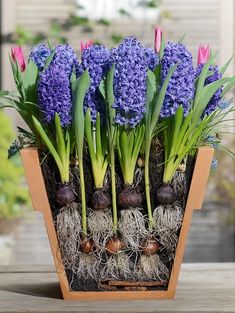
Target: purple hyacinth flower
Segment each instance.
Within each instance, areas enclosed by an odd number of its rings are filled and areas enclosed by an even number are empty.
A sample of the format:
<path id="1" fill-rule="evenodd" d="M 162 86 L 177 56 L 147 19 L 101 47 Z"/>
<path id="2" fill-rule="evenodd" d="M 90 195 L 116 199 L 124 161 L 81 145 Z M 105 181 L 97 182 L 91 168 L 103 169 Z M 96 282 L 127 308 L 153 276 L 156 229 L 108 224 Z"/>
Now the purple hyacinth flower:
<path id="1" fill-rule="evenodd" d="M 109 70 L 111 66 L 111 55 L 110 50 L 105 47 L 101 45 L 93 45 L 84 49 L 82 53 L 81 59 L 82 61 L 77 68 L 77 77 L 80 77 L 83 72 L 87 69 L 89 73 L 91 84 L 89 89 L 86 94 L 84 101 L 84 106 L 85 112 L 89 107 L 90 109 L 92 122 L 96 122 L 96 115 L 98 111 L 101 115 L 101 119 L 104 112 L 104 103 L 99 91 L 99 86 L 101 81 Z"/>
<path id="2" fill-rule="evenodd" d="M 51 51 L 45 44 L 41 44 L 33 48 L 29 56 L 29 60 L 31 60 L 36 64 L 40 71 L 41 70 L 44 68 L 46 60 L 51 53 Z"/>
<path id="3" fill-rule="evenodd" d="M 223 88 L 219 88 L 210 100 L 205 109 L 203 113 L 203 116 L 208 115 L 210 115 L 215 109 L 219 107 L 220 103 L 221 103 L 222 95 Z M 222 74 L 219 72 L 218 67 L 219 66 L 215 66 L 211 65 L 209 68 L 209 71 L 213 72 L 212 73 L 205 81 L 205 86 L 218 80 L 222 78 Z M 196 71 L 196 75 L 197 77 L 200 75 L 203 68 L 204 64 L 199 64 Z"/>
<path id="4" fill-rule="evenodd" d="M 154 70 L 159 63 L 159 54 L 157 54 L 154 50 L 150 48 L 146 48 L 145 50 L 148 66 L 148 67 L 151 71 L 155 71 Z"/>
<path id="5" fill-rule="evenodd" d="M 55 47 L 55 54 L 51 63 L 51 65 L 54 65 L 64 69 L 68 76 L 70 76 L 73 70 L 77 68 L 78 64 L 78 60 L 75 52 L 73 48 L 67 44 L 63 45 L 60 44 Z"/>
<path id="6" fill-rule="evenodd" d="M 163 105 L 160 112 L 160 116 L 163 118 L 165 117 L 169 117 L 175 114 L 179 106 L 182 105 L 184 110 L 184 115 L 187 114 L 191 106 L 191 102 L 194 96 L 195 90 L 194 81 L 195 83 L 195 68 L 194 70 L 192 55 L 182 43 L 174 43 L 168 42 L 164 50 L 163 59 L 162 57 L 161 64 L 162 68 L 161 75 L 161 79 L 163 84 L 171 67 L 177 64 L 177 67 L 170 80 L 167 89 Z"/>
<path id="7" fill-rule="evenodd" d="M 55 114 L 56 112 L 59 115 L 62 127 L 65 127 L 71 124 L 72 118 L 72 100 L 70 86 L 70 82 L 68 74 L 65 69 L 59 65 L 55 64 L 51 64 L 46 70 L 40 73 L 38 85 L 38 98 L 41 111 L 45 122 L 48 123 L 54 120 Z"/>
<path id="8" fill-rule="evenodd" d="M 146 95 L 146 82 L 148 65 L 145 48 L 138 42 L 136 38 L 131 37 L 123 40 L 123 42 L 116 48 L 112 49 L 112 57 L 115 65 L 114 82 L 114 91 L 115 101 L 113 106 L 116 110 L 115 122 L 119 125 L 124 125 L 133 128 L 141 122 L 145 111 Z"/>

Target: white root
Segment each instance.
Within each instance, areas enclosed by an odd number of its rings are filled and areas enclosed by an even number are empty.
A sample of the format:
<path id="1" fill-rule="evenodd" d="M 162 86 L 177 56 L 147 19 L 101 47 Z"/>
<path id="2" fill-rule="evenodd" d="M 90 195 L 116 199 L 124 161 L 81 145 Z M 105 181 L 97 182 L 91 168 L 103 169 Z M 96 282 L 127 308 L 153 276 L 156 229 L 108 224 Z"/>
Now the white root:
<path id="1" fill-rule="evenodd" d="M 107 260 L 101 272 L 101 279 L 102 281 L 109 280 L 128 280 L 133 279 L 133 271 L 131 267 L 131 264 L 130 257 L 123 251 L 120 252 L 107 257 Z"/>
<path id="2" fill-rule="evenodd" d="M 119 222 L 119 230 L 122 237 L 123 242 L 126 248 L 137 250 L 139 249 L 141 241 L 147 236 L 148 232 L 146 228 L 147 221 L 145 217 L 141 211 L 141 208 L 133 208 L 135 209 L 129 208 L 131 209 L 122 210 Z"/>
<path id="3" fill-rule="evenodd" d="M 100 272 L 99 268 L 101 260 L 93 253 L 87 254 L 88 253 L 79 252 L 77 263 L 73 265 L 72 271 L 78 276 L 78 280 L 79 278 L 86 279 L 91 279 L 97 281 L 99 281 L 98 280 L 100 276 L 99 272 Z"/>
<path id="4" fill-rule="evenodd" d="M 184 198 L 187 193 L 186 175 L 186 173 L 181 171 L 177 170 L 172 180 L 172 185 L 175 192 L 179 200 L 180 199 L 184 199 Z"/>
<path id="5" fill-rule="evenodd" d="M 174 251 L 177 245 L 178 241 L 178 237 L 177 233 L 180 228 L 182 224 L 184 212 L 182 207 L 176 202 L 172 205 L 164 205 L 166 206 L 161 205 L 156 208 L 153 213 L 153 217 L 154 227 L 156 234 L 158 235 L 158 239 L 160 243 L 166 250 L 168 254 L 168 258 L 170 259 L 174 257 Z"/>
<path id="6" fill-rule="evenodd" d="M 134 175 L 134 186 L 136 186 L 136 187 L 143 183 L 143 174 L 144 176 L 143 168 L 136 168 Z"/>
<path id="7" fill-rule="evenodd" d="M 102 253 L 105 249 L 105 245 L 107 241 L 113 234 L 113 229 L 112 214 L 110 209 L 107 209 L 103 210 L 90 210 L 88 214 L 88 220 L 87 218 L 88 228 L 90 232 L 90 235 L 93 240 L 95 244 L 96 249 L 101 250 Z"/>
<path id="8" fill-rule="evenodd" d="M 183 219 L 183 215 L 184 215 L 183 209 L 179 204 L 178 202 L 173 203 L 175 204 L 169 205 L 160 205 L 156 207 L 153 213 L 153 220 L 156 232 L 160 233 L 163 231 L 170 231 L 168 232 L 176 231 L 181 227 Z"/>
<path id="9" fill-rule="evenodd" d="M 168 269 L 160 259 L 158 255 L 157 254 L 151 255 L 146 255 L 142 254 L 138 262 L 137 267 L 137 271 L 138 279 L 145 281 L 154 281 L 152 280 L 162 281 L 167 280 L 169 276 L 169 271 Z"/>
<path id="10" fill-rule="evenodd" d="M 73 267 L 77 260 L 78 253 L 79 249 L 79 234 L 81 231 L 81 216 L 79 212 L 79 206 L 77 203 L 73 203 L 68 206 L 62 208 L 57 216 L 56 222 L 57 234 L 60 249 L 63 263 L 66 269 L 70 269 Z"/>

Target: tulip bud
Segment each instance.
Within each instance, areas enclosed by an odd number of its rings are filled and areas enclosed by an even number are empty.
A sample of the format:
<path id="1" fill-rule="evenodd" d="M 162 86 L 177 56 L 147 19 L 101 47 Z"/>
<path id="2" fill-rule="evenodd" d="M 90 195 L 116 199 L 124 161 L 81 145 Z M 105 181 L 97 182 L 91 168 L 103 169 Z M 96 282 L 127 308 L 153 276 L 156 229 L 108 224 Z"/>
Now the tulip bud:
<path id="1" fill-rule="evenodd" d="M 93 44 L 92 40 L 90 40 L 84 43 L 82 40 L 80 44 L 81 51 L 82 53 L 84 49 L 88 48 L 93 45 Z"/>
<path id="2" fill-rule="evenodd" d="M 26 66 L 24 57 L 22 48 L 21 46 L 17 46 L 12 48 L 11 47 L 11 52 L 12 58 L 15 63 L 18 63 L 21 71 L 22 73 L 25 70 Z"/>
<path id="3" fill-rule="evenodd" d="M 197 62 L 198 66 L 199 64 L 203 64 L 207 63 L 210 58 L 210 50 L 209 45 L 200 45 L 198 49 L 198 58 Z"/>
<path id="4" fill-rule="evenodd" d="M 80 44 L 81 53 L 85 48 L 85 45 L 83 41 L 81 41 Z"/>
<path id="5" fill-rule="evenodd" d="M 162 38 L 162 31 L 160 27 L 156 27 L 155 30 L 155 37 L 154 48 L 157 53 L 160 53 Z"/>

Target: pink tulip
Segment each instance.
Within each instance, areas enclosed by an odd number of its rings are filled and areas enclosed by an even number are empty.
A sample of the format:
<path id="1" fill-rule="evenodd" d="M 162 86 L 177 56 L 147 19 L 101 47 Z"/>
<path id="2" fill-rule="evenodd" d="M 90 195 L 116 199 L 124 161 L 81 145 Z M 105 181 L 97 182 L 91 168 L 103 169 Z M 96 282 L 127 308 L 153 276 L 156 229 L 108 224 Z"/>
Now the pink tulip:
<path id="1" fill-rule="evenodd" d="M 209 45 L 200 45 L 198 49 L 198 61 L 197 59 L 198 66 L 199 64 L 203 64 L 207 63 L 210 58 L 210 50 Z"/>
<path id="2" fill-rule="evenodd" d="M 11 47 L 11 52 L 12 58 L 15 63 L 18 63 L 21 71 L 22 73 L 25 70 L 26 66 L 24 57 L 22 47 L 20 46 L 16 46 L 12 48 Z"/>
<path id="3" fill-rule="evenodd" d="M 155 30 L 155 38 L 154 47 L 156 52 L 159 53 L 161 48 L 162 36 L 162 31 L 160 27 L 156 27 Z"/>
<path id="4" fill-rule="evenodd" d="M 81 49 L 81 53 L 84 49 L 86 49 L 93 45 L 93 44 L 92 40 L 90 40 L 84 43 L 82 40 L 80 44 Z"/>

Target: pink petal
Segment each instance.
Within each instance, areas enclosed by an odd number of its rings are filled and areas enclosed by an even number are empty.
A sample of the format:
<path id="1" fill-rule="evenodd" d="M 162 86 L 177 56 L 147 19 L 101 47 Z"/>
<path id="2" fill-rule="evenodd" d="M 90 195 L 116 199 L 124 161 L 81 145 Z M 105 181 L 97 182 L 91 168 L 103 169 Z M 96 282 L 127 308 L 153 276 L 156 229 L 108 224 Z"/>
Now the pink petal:
<path id="1" fill-rule="evenodd" d="M 154 47 L 156 52 L 159 53 L 161 48 L 162 36 L 162 31 L 160 27 L 156 27 L 155 30 L 155 38 Z"/>
<path id="2" fill-rule="evenodd" d="M 16 64 L 16 62 L 18 62 L 21 72 L 23 72 L 25 70 L 26 66 L 24 57 L 23 52 L 23 50 L 21 46 L 17 46 L 12 48 L 11 49 L 12 58 Z"/>
<path id="3" fill-rule="evenodd" d="M 207 63 L 210 57 L 210 50 L 209 45 L 200 45 L 198 49 L 198 61 L 197 59 L 198 66 L 199 64 L 203 64 Z"/>

